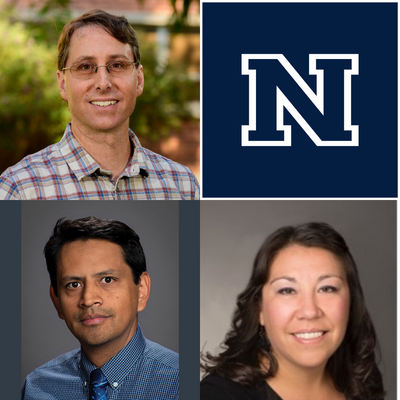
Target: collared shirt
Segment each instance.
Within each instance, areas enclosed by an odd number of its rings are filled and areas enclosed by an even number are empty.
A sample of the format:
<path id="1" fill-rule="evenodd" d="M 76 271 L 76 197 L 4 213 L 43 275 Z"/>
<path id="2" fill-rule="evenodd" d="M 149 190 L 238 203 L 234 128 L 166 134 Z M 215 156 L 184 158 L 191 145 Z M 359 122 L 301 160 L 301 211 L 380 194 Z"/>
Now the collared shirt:
<path id="1" fill-rule="evenodd" d="M 103 170 L 74 137 L 71 130 L 71 124 L 68 125 L 61 141 L 25 158 L 20 162 L 6 170 L 0 177 L 0 199 L 10 200 L 131 200 L 135 199 L 142 200 L 158 199 L 162 200 L 173 199 L 182 200 L 199 199 L 199 185 L 192 172 L 184 166 L 142 147 L 135 134 L 129 129 L 130 138 L 134 151 L 132 158 L 116 181 L 112 180 L 112 172 Z"/>
<path id="2" fill-rule="evenodd" d="M 138 324 L 136 333 L 130 342 L 116 355 L 100 368 L 108 381 L 107 400 L 179 400 L 179 358 L 178 354 L 146 339 L 143 335 Z M 21 394 L 21 400 L 89 400 L 90 372 L 96 368 L 87 358 L 80 348 L 58 357 L 38 368 L 28 375 L 22 387 Z"/>

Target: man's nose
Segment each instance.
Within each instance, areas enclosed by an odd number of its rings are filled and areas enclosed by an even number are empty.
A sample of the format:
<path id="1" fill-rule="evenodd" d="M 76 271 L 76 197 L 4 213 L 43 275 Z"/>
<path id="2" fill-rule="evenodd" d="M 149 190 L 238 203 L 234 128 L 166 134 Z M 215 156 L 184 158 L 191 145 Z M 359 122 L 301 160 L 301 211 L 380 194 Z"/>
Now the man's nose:
<path id="1" fill-rule="evenodd" d="M 91 307 L 94 305 L 101 305 L 102 303 L 101 290 L 98 286 L 93 283 L 86 283 L 81 293 L 82 296 L 81 299 L 80 305 L 83 307 Z"/>
<path id="2" fill-rule="evenodd" d="M 97 72 L 93 75 L 95 75 L 95 81 L 96 89 L 102 90 L 106 90 L 110 88 L 111 88 L 111 77 L 106 65 L 100 65 L 98 66 L 97 67 Z"/>

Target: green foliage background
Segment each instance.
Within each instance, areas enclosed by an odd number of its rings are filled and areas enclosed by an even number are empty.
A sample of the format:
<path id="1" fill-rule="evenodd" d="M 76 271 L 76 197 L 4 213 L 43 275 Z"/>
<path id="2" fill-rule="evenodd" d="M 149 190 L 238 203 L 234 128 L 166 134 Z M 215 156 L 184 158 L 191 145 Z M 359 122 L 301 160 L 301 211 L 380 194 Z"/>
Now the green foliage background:
<path id="1" fill-rule="evenodd" d="M 25 156 L 40 150 L 60 139 L 70 118 L 68 107 L 61 99 L 56 79 L 57 63 L 57 40 L 64 24 L 72 19 L 68 11 L 59 5 L 52 8 L 48 6 L 37 16 L 44 18 L 40 24 L 16 22 L 12 10 L 6 9 L 0 1 L 0 76 L 0 172 L 19 161 Z M 139 137 L 155 140 L 168 135 L 172 128 L 179 131 L 183 120 L 192 118 L 187 109 L 188 101 L 199 99 L 199 87 L 188 79 L 183 66 L 169 64 L 162 72 L 157 70 L 156 46 L 144 40 L 144 35 L 139 32 L 145 80 L 144 93 L 138 99 L 135 111 L 131 117 L 130 126 Z"/>
<path id="2" fill-rule="evenodd" d="M 18 161 L 24 156 L 53 142 L 57 135 L 64 130 L 69 118 L 69 112 L 62 104 L 56 81 L 56 50 L 46 44 L 35 41 L 24 26 L 20 23 L 9 23 L 7 19 L 0 13 L 0 63 L 1 67 L 0 78 L 0 157 L 2 169 Z"/>

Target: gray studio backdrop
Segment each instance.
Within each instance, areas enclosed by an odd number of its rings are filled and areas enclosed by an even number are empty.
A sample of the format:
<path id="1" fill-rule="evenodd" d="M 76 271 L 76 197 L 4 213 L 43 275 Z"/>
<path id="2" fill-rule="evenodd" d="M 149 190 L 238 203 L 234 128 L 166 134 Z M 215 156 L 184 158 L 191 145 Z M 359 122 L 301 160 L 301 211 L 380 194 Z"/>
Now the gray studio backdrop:
<path id="1" fill-rule="evenodd" d="M 205 351 L 218 352 L 219 346 L 230 327 L 231 318 L 235 307 L 237 295 L 244 289 L 248 281 L 255 256 L 262 243 L 269 234 L 282 226 L 314 221 L 326 222 L 333 226 L 345 239 L 357 263 L 368 309 L 372 317 L 381 347 L 382 359 L 380 365 L 387 394 L 386 400 L 396 400 L 396 220 L 396 201 L 207 201 L 201 203 L 200 209 L 201 217 L 201 254 L 200 273 L 201 277 L 200 322 L 200 350 Z"/>
<path id="2" fill-rule="evenodd" d="M 43 253 L 43 249 L 57 220 L 62 217 L 74 219 L 93 215 L 100 218 L 115 219 L 124 222 L 138 233 L 146 255 L 148 272 L 151 278 L 151 293 L 146 309 L 139 314 L 139 321 L 144 334 L 147 338 L 175 351 L 179 350 L 179 202 L 153 202 L 149 201 L 132 202 L 78 201 L 39 201 L 35 202 L 22 202 L 21 226 L 22 230 L 21 290 L 22 294 L 21 315 L 22 334 L 21 339 L 22 364 L 21 371 L 21 380 L 34 369 L 57 356 L 79 347 L 79 343 L 69 331 L 63 320 L 59 319 L 49 296 L 49 286 L 50 282 Z"/>

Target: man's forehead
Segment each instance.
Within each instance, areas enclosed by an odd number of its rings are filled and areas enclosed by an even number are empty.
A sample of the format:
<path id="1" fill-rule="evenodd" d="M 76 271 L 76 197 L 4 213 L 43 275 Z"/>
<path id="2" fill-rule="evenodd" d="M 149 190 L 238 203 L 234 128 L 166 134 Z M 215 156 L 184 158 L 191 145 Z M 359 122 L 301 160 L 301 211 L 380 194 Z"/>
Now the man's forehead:
<path id="1" fill-rule="evenodd" d="M 81 254 L 89 253 L 90 254 L 92 253 L 94 248 L 104 251 L 107 253 L 113 252 L 114 253 L 118 252 L 123 254 L 121 246 L 117 243 L 112 240 L 109 240 L 105 238 L 78 238 L 77 239 L 68 241 L 61 246 L 60 255 L 67 250 L 79 248 Z M 77 255 L 72 250 L 71 254 Z"/>
<path id="2" fill-rule="evenodd" d="M 60 250 L 57 266 L 57 273 L 58 277 L 64 274 L 68 274 L 72 271 L 80 271 L 85 272 L 92 271 L 92 273 L 111 268 L 120 269 L 130 268 L 125 261 L 123 250 L 120 245 L 105 239 L 91 239 L 84 240 L 80 239 L 65 243 Z"/>
<path id="3" fill-rule="evenodd" d="M 112 241 L 105 239 L 99 238 L 80 239 L 73 240 L 66 243 L 61 247 L 59 255 L 59 261 L 65 259 L 67 255 L 69 259 L 70 258 L 76 258 L 79 262 L 83 257 L 90 258 L 96 258 L 99 254 L 105 257 L 109 256 L 116 260 L 124 260 L 124 253 L 122 247 L 118 244 Z"/>
<path id="4" fill-rule="evenodd" d="M 104 27 L 92 24 L 76 29 L 72 35 L 70 41 L 70 46 L 69 57 L 80 58 L 87 56 L 89 58 L 93 59 L 105 55 L 102 53 L 106 53 L 107 57 L 116 53 L 120 54 L 122 53 L 129 58 L 134 56 L 133 55 L 132 49 L 129 43 L 122 43 L 111 35 Z M 95 42 L 93 46 L 93 41 Z M 80 54 L 75 54 L 77 52 Z"/>
<path id="5" fill-rule="evenodd" d="M 71 37 L 71 41 L 73 37 L 81 39 L 94 33 L 105 33 L 111 36 L 112 38 L 112 35 L 107 31 L 105 27 L 99 25 L 93 24 L 89 24 L 75 29 Z"/>

